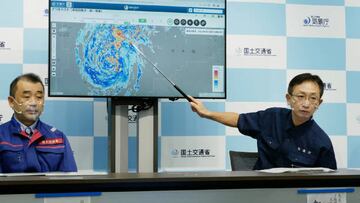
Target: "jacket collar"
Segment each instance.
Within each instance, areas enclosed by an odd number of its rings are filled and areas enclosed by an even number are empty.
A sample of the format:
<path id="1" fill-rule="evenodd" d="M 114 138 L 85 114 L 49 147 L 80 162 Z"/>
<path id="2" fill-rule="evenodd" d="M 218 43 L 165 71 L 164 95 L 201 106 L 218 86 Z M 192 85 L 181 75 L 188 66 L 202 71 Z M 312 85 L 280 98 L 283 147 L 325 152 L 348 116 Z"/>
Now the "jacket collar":
<path id="1" fill-rule="evenodd" d="M 25 130 L 26 128 L 30 127 L 33 132 L 36 128 L 39 120 L 38 118 L 31 126 L 27 126 L 25 125 L 17 119 L 15 115 L 12 116 L 12 117 L 20 126 L 21 130 Z"/>
<path id="2" fill-rule="evenodd" d="M 308 128 L 306 127 L 312 125 L 314 121 L 312 116 L 309 120 L 298 126 L 296 126 L 293 124 L 292 115 L 292 110 L 291 110 L 288 112 L 286 125 L 285 129 L 287 130 L 296 129 Z"/>

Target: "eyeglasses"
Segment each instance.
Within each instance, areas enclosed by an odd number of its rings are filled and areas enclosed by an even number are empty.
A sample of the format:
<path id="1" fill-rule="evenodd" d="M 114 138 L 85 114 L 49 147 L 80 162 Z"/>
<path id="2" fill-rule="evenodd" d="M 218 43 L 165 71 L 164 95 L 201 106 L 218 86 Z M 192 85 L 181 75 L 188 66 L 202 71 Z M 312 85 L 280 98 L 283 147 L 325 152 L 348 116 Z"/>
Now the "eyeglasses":
<path id="1" fill-rule="evenodd" d="M 309 102 L 309 103 L 313 105 L 318 104 L 319 100 L 320 100 L 319 97 L 313 95 L 307 96 L 303 94 L 295 94 L 291 95 L 294 99 L 297 102 L 304 103 L 307 99 Z"/>

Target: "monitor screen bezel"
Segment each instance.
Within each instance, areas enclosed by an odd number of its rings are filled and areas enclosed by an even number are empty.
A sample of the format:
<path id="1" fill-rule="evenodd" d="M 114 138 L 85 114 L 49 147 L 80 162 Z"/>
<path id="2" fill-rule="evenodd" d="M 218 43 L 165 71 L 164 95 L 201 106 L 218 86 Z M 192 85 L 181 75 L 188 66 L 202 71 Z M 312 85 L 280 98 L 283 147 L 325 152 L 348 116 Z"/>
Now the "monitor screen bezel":
<path id="1" fill-rule="evenodd" d="M 48 94 L 47 92 L 48 97 L 54 97 L 60 98 L 64 97 L 87 98 L 109 98 L 124 99 L 128 100 L 135 99 L 135 100 L 140 99 L 168 99 L 172 100 L 183 99 L 187 99 L 180 94 L 177 96 L 170 95 L 153 96 L 149 96 L 133 95 L 129 96 L 121 95 L 116 96 L 112 95 L 69 95 L 65 94 L 61 95 L 57 94 L 51 94 L 50 87 L 51 89 L 51 4 L 52 0 L 49 0 L 48 3 L 49 18 L 48 23 L 48 82 L 47 80 L 48 86 Z M 216 97 L 212 96 L 207 97 L 205 96 L 197 96 L 189 95 L 199 99 L 227 99 L 227 59 L 226 55 L 227 49 L 226 51 L 227 25 L 227 21 L 226 8 L 227 10 L 226 0 L 222 0 L 224 1 L 224 85 L 224 92 L 223 96 Z"/>

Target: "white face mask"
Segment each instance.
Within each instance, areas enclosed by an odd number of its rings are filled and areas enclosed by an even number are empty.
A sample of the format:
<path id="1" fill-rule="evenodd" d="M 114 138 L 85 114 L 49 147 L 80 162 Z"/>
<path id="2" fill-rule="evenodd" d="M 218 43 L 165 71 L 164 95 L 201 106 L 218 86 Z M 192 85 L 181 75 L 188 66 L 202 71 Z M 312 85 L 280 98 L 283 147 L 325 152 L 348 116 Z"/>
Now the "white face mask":
<path id="1" fill-rule="evenodd" d="M 12 98 L 13 100 L 16 104 L 17 105 L 12 107 L 14 111 L 18 114 L 22 116 L 26 119 L 32 121 L 36 121 L 40 116 L 43 111 L 43 109 L 44 105 L 42 100 L 37 101 L 33 100 L 28 100 L 24 102 L 21 103 L 17 101 L 13 96 Z"/>

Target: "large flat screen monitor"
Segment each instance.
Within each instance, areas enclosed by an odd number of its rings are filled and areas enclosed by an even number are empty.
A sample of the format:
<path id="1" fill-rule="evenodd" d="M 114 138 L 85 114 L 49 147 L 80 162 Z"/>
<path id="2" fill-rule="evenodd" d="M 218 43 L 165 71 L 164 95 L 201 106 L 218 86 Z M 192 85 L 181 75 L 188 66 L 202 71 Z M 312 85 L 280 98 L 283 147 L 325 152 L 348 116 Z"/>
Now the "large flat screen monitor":
<path id="1" fill-rule="evenodd" d="M 173 87 L 172 82 L 187 94 L 199 98 L 226 98 L 225 41 L 225 27 L 226 23 L 225 0 L 80 0 L 64 1 L 50 0 L 49 43 L 49 96 L 111 97 L 179 98 L 184 97 Z"/>

